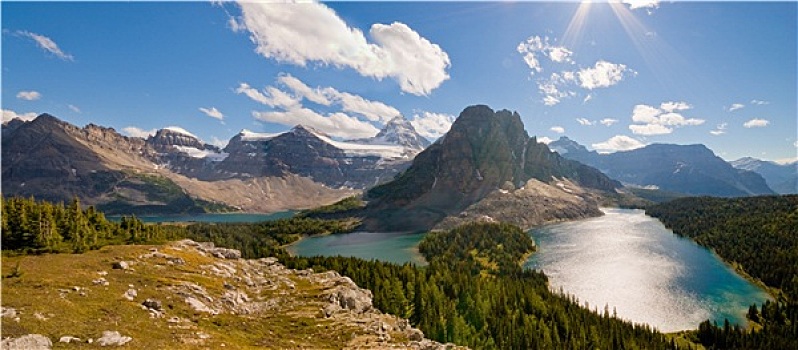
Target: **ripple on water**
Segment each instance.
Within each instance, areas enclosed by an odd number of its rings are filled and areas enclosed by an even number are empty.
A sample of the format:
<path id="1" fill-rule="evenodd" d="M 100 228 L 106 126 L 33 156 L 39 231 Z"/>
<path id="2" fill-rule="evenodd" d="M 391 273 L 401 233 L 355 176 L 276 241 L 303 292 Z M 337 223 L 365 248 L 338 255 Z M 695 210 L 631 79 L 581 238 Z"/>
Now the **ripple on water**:
<path id="1" fill-rule="evenodd" d="M 539 246 L 538 252 L 531 257 L 526 266 L 542 270 L 548 275 L 552 290 L 562 290 L 573 295 L 592 309 L 615 309 L 619 317 L 636 322 L 646 323 L 666 332 L 697 328 L 700 322 L 710 318 L 720 323 L 727 317 L 732 323 L 745 324 L 744 314 L 751 303 L 761 303 L 768 297 L 765 292 L 736 274 L 709 251 L 688 240 L 675 236 L 658 221 L 637 210 L 605 209 L 605 216 L 574 222 L 551 225 L 531 231 Z"/>

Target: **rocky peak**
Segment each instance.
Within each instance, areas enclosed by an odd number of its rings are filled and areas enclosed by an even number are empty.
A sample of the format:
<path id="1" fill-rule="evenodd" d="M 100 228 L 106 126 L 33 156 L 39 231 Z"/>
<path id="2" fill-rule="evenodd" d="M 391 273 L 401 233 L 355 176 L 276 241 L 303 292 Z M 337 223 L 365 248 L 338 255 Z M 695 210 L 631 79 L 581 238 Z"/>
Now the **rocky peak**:
<path id="1" fill-rule="evenodd" d="M 396 231 L 429 229 L 448 215 L 456 215 L 469 206 L 484 199 L 490 193 L 504 187 L 521 188 L 532 178 L 547 183 L 556 178 L 567 178 L 582 186 L 611 192 L 621 184 L 607 178 L 597 170 L 576 162 L 564 159 L 549 150 L 546 145 L 535 142 L 527 135 L 519 114 L 506 110 L 494 111 L 487 106 L 477 105 L 465 108 L 444 137 L 418 155 L 409 169 L 392 182 L 372 188 L 366 195 L 371 201 L 367 210 L 375 214 L 363 222 L 368 229 L 382 229 Z M 406 220 L 411 216 L 415 220 Z"/>
<path id="2" fill-rule="evenodd" d="M 548 146 L 551 150 L 563 155 L 570 153 L 585 153 L 589 152 L 586 147 L 571 139 L 565 136 L 561 136 L 559 139 L 548 144 Z"/>
<path id="3" fill-rule="evenodd" d="M 184 131 L 185 130 L 172 127 L 157 130 L 155 135 L 150 136 L 147 140 L 147 142 L 160 151 L 162 151 L 170 146 L 181 146 L 190 147 L 198 149 L 205 149 L 207 145 L 203 143 L 194 135 Z"/>
<path id="4" fill-rule="evenodd" d="M 391 144 L 400 145 L 412 150 L 415 150 L 419 152 L 430 145 L 429 141 L 418 133 L 410 122 L 402 116 L 397 116 L 390 120 L 379 132 L 375 137 L 359 140 L 359 142 L 374 144 Z"/>

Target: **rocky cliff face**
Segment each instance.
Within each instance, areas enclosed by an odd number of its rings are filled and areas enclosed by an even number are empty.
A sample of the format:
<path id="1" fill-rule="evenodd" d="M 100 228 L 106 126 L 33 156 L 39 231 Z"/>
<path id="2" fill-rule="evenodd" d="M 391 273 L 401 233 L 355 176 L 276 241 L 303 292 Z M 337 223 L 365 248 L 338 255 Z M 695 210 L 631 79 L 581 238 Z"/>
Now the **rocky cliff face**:
<path id="1" fill-rule="evenodd" d="M 559 178 L 566 178 L 582 186 L 602 191 L 614 191 L 620 184 L 608 178 L 595 169 L 561 157 L 526 134 L 519 115 L 506 110 L 495 112 L 486 106 L 470 106 L 462 112 L 446 135 L 417 156 L 410 167 L 394 181 L 369 190 L 365 197 L 370 201 L 366 209 L 365 228 L 371 230 L 409 231 L 430 229 L 448 216 L 455 216 L 499 189 L 512 190 L 523 187 L 532 178 L 548 184 Z"/>
<path id="2" fill-rule="evenodd" d="M 406 148 L 409 156 L 414 156 L 422 151 L 431 144 L 429 141 L 418 133 L 408 120 L 401 116 L 397 116 L 389 121 L 380 131 L 377 135 L 371 138 L 353 140 L 353 142 L 367 144 L 399 145 Z"/>
<path id="3" fill-rule="evenodd" d="M 48 349 L 51 343 L 77 343 L 69 346 L 85 346 L 92 343 L 155 349 L 178 348 L 275 348 L 454 349 L 426 339 L 421 331 L 411 326 L 407 320 L 385 314 L 374 308 L 370 291 L 358 287 L 352 280 L 333 271 L 318 273 L 308 270 L 288 270 L 274 258 L 243 260 L 237 250 L 214 247 L 212 243 L 201 243 L 185 240 L 162 246 L 112 246 L 80 255 L 63 254 L 26 257 L 21 267 L 25 273 L 24 280 L 3 279 L 3 313 L 2 332 L 4 336 L 3 349 L 34 344 Z M 3 264 L 15 263 L 13 258 L 4 258 Z M 52 288 L 40 288 L 44 280 Z"/>
<path id="4" fill-rule="evenodd" d="M 607 154 L 600 154 L 589 151 L 584 147 L 567 138 L 562 138 L 550 144 L 553 149 L 561 150 L 563 156 L 597 168 L 609 176 L 624 183 L 640 186 L 655 187 L 662 190 L 693 195 L 728 196 L 742 196 L 774 194 L 762 177 L 749 171 L 734 169 L 731 165 L 715 155 L 710 149 L 703 145 L 652 144 L 638 149 Z"/>

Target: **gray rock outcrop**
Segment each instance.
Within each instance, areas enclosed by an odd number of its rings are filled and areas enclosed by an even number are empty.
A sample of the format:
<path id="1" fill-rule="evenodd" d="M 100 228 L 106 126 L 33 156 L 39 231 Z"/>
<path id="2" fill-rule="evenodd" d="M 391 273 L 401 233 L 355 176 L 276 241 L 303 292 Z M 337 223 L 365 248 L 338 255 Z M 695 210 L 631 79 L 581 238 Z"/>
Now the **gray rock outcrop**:
<path id="1" fill-rule="evenodd" d="M 44 335 L 38 334 L 29 334 L 16 338 L 11 338 L 5 339 L 0 342 L 0 349 L 9 350 L 48 350 L 52 348 L 52 341 Z"/>

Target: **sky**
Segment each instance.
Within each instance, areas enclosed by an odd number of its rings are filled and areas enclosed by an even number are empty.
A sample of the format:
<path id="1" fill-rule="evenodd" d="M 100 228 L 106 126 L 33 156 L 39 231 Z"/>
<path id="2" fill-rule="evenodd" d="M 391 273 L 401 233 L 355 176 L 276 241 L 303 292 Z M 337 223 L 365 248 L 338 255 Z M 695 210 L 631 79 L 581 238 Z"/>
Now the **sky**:
<path id="1" fill-rule="evenodd" d="M 15 117 L 30 119 L 43 112 L 80 126 L 91 123 L 112 127 L 125 135 L 145 137 L 160 128 L 175 126 L 188 130 L 206 142 L 222 146 L 242 129 L 269 133 L 285 131 L 298 124 L 311 126 L 341 140 L 374 136 L 387 121 L 401 114 L 431 141 L 442 135 L 465 107 L 476 104 L 519 112 L 528 133 L 544 143 L 565 136 L 602 153 L 633 149 L 654 143 L 705 144 L 723 159 L 734 160 L 746 156 L 769 160 L 795 159 L 798 148 L 797 34 L 798 2 L 663 2 L 645 0 L 624 2 L 341 2 L 304 4 L 224 2 L 2 2 L 2 121 Z"/>

